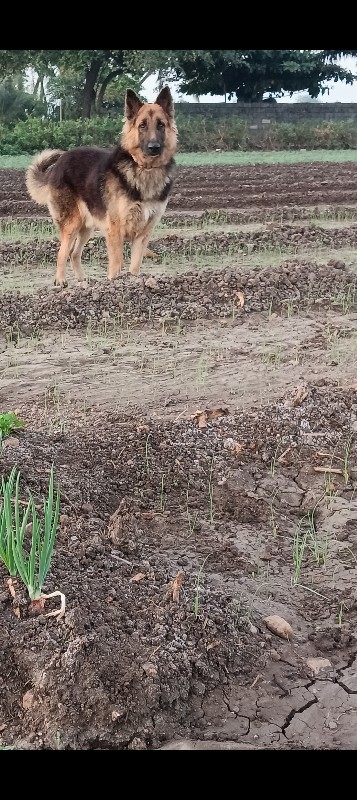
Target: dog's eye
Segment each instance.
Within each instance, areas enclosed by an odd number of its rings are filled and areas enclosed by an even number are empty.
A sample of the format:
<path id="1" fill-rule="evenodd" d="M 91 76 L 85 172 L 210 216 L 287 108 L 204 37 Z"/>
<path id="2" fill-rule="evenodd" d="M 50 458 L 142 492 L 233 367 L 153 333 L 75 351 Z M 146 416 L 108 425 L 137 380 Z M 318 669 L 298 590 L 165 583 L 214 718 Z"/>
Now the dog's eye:
<path id="1" fill-rule="evenodd" d="M 145 120 L 144 122 L 140 123 L 139 128 L 143 130 L 147 127 L 147 124 Z"/>
<path id="2" fill-rule="evenodd" d="M 158 128 L 164 128 L 165 126 L 164 122 L 160 120 L 158 120 L 157 125 Z"/>

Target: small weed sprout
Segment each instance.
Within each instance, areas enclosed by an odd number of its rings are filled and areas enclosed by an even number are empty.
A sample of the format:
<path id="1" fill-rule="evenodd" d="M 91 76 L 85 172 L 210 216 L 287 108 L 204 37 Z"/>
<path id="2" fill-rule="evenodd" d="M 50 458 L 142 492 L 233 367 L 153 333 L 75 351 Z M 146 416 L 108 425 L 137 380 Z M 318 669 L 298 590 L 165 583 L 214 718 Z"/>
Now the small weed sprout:
<path id="1" fill-rule="evenodd" d="M 279 449 L 279 445 L 278 445 L 271 460 L 270 469 L 271 476 L 274 477 L 275 473 L 276 464 L 278 451 Z"/>
<path id="2" fill-rule="evenodd" d="M 161 478 L 161 484 L 160 503 L 160 509 L 161 513 L 163 513 L 165 509 L 166 502 L 165 495 L 165 490 L 164 475 L 162 475 Z"/>
<path id="3" fill-rule="evenodd" d="M 345 485 L 347 485 L 349 481 L 349 465 L 350 453 L 353 441 L 353 436 L 351 435 L 347 441 L 344 453 L 343 464 L 343 475 L 345 483 Z"/>
<path id="4" fill-rule="evenodd" d="M 276 537 L 278 533 L 278 526 L 275 518 L 274 509 L 273 503 L 271 503 L 270 524 L 273 537 Z"/>
<path id="5" fill-rule="evenodd" d="M 195 532 L 198 515 L 198 511 L 191 515 L 189 507 L 189 488 L 187 488 L 186 493 L 186 511 L 190 535 L 193 535 Z"/>
<path id="6" fill-rule="evenodd" d="M 305 551 L 307 540 L 308 533 L 306 532 L 302 534 L 300 525 L 298 525 L 294 534 L 293 547 L 293 558 L 294 570 L 293 583 L 294 585 L 298 584 L 300 579 L 301 569 Z"/>
<path id="7" fill-rule="evenodd" d="M 345 603 L 343 602 L 341 602 L 339 611 L 338 616 L 338 627 L 342 628 L 343 618 L 343 612 L 346 607 Z"/>
<path id="8" fill-rule="evenodd" d="M 209 498 L 209 519 L 211 523 L 211 525 L 214 521 L 213 506 L 213 475 L 214 457 L 212 457 L 209 476 L 208 490 Z"/>
<path id="9" fill-rule="evenodd" d="M 145 456 L 146 466 L 147 476 L 150 477 L 150 471 L 149 452 L 149 439 L 152 435 L 153 434 L 149 433 L 146 438 L 145 443 Z"/>
<path id="10" fill-rule="evenodd" d="M 201 587 L 200 586 L 200 581 L 204 567 L 210 555 L 207 555 L 196 577 L 195 588 L 194 603 L 194 607 L 193 609 L 196 620 L 199 616 L 199 610 L 200 606 L 199 601 L 199 595 Z"/>

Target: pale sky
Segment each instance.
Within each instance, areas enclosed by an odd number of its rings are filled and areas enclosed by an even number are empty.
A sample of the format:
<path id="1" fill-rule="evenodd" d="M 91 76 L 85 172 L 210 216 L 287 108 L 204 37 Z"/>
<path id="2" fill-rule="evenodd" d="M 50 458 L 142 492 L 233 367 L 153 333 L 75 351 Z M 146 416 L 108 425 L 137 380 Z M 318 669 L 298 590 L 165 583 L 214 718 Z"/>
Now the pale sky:
<path id="1" fill-rule="evenodd" d="M 357 103 L 357 79 L 352 85 L 348 85 L 341 81 L 325 83 L 329 87 L 329 92 L 319 96 L 319 102 L 328 102 Z M 157 77 L 153 75 L 143 84 L 143 93 L 149 102 L 154 101 L 157 95 L 157 89 L 156 85 Z M 180 99 L 184 102 L 196 102 L 195 98 L 191 96 L 185 95 L 180 96 L 177 89 L 177 84 L 170 82 L 170 87 L 172 91 L 173 98 L 176 102 Z M 344 57 L 339 62 L 342 66 L 357 74 L 357 59 L 354 57 Z M 223 96 L 200 95 L 200 102 L 223 102 Z M 295 102 L 300 95 L 305 95 L 305 92 L 297 92 L 292 97 L 286 96 L 282 98 L 277 98 L 277 102 Z M 237 102 L 234 99 L 229 102 Z"/>

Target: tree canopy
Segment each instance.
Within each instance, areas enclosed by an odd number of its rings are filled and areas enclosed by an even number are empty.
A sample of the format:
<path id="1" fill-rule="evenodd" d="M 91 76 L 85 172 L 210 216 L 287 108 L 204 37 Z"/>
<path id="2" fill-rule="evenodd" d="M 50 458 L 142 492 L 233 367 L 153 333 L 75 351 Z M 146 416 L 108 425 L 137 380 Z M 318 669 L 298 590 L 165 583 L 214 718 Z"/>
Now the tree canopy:
<path id="1" fill-rule="evenodd" d="M 238 100 L 250 102 L 261 101 L 265 93 L 272 97 L 282 96 L 287 91 L 290 95 L 298 91 L 306 91 L 310 97 L 315 98 L 327 91 L 324 82 L 341 80 L 351 84 L 356 76 L 339 63 L 341 56 L 346 55 L 357 56 L 356 51 L 266 50 L 26 50 L 0 50 L 0 81 L 31 69 L 36 76 L 33 92 L 42 103 L 62 98 L 66 116 L 87 118 L 116 106 L 116 98 L 120 101 L 127 84 L 139 92 L 146 78 L 153 73 L 157 74 L 159 83 L 172 79 L 177 80 L 182 94 L 200 95 L 207 94 L 234 97 Z"/>
<path id="2" fill-rule="evenodd" d="M 171 73 L 179 81 L 181 92 L 197 95 L 204 94 L 236 96 L 237 100 L 249 102 L 261 101 L 265 93 L 274 96 L 281 96 L 286 92 L 292 94 L 297 91 L 305 90 L 313 98 L 327 90 L 322 83 L 333 80 L 353 83 L 355 75 L 336 62 L 339 57 L 348 53 L 343 51 L 275 50 L 211 50 L 209 51 L 176 51 L 177 55 L 172 64 Z M 355 51 L 351 51 L 347 54 L 354 55 Z"/>
<path id="3" fill-rule="evenodd" d="M 163 64 L 163 50 L 160 54 L 153 51 L 106 50 L 42 50 L 20 51 L 2 50 L 0 54 L 0 79 L 29 68 L 35 71 L 39 78 L 39 86 L 43 86 L 43 80 L 47 78 L 52 99 L 57 91 L 57 97 L 68 97 L 69 104 L 76 116 L 89 117 L 94 113 L 101 113 L 107 88 L 114 80 L 121 76 L 127 76 L 129 84 L 134 81 L 135 87 L 140 86 L 147 77 Z"/>

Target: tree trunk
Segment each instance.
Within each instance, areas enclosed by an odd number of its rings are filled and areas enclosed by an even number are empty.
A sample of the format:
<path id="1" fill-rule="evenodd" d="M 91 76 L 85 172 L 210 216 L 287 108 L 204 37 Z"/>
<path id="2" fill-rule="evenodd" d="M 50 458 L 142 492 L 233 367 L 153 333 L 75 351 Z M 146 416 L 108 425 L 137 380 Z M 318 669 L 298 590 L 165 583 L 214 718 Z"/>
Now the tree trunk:
<path id="1" fill-rule="evenodd" d="M 119 68 L 109 73 L 103 81 L 99 90 L 97 97 L 96 106 L 96 110 L 98 114 L 102 113 L 104 97 L 107 87 L 112 80 L 119 75 L 123 74 L 123 68 Z"/>
<path id="2" fill-rule="evenodd" d="M 82 111 L 81 115 L 83 119 L 90 118 L 93 101 L 93 94 L 95 97 L 95 86 L 101 67 L 101 62 L 98 60 L 94 60 L 91 64 L 89 68 L 87 69 L 85 77 L 85 84 L 82 97 Z"/>
<path id="3" fill-rule="evenodd" d="M 44 79 L 42 78 L 40 79 L 39 90 L 39 99 L 44 102 L 46 101 L 45 94 L 44 83 Z"/>
<path id="4" fill-rule="evenodd" d="M 142 87 L 143 84 L 152 73 L 151 71 L 146 71 L 140 79 L 140 86 Z"/>

